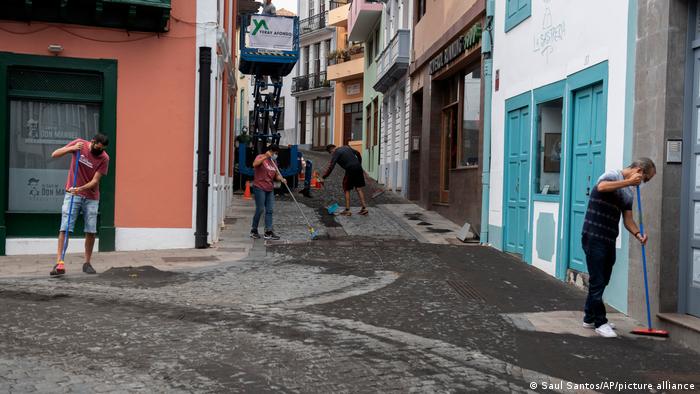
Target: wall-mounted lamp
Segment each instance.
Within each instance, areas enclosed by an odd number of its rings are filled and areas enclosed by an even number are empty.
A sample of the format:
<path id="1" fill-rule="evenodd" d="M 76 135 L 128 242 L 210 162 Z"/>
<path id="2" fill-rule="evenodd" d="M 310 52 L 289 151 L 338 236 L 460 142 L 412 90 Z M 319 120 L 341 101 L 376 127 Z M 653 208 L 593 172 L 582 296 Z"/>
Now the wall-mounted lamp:
<path id="1" fill-rule="evenodd" d="M 62 45 L 56 44 L 50 44 L 48 47 L 48 51 L 56 55 L 60 54 L 63 50 L 63 49 Z"/>

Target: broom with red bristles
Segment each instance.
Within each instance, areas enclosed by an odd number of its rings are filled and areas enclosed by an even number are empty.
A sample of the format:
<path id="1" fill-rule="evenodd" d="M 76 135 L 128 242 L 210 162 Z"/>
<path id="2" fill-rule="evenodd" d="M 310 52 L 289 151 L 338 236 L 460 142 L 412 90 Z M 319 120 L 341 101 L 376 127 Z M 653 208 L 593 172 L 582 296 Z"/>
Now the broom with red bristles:
<path id="1" fill-rule="evenodd" d="M 647 274 L 645 243 L 642 243 L 642 253 L 643 269 L 645 289 L 646 307 L 648 328 L 640 328 L 632 330 L 631 333 L 638 335 L 662 337 L 668 337 L 669 335 L 668 331 L 652 328 L 650 308 L 649 294 Z M 640 189 L 638 185 L 636 188 L 637 196 L 639 217 L 640 233 L 643 237 L 645 233 L 644 231 Z"/>

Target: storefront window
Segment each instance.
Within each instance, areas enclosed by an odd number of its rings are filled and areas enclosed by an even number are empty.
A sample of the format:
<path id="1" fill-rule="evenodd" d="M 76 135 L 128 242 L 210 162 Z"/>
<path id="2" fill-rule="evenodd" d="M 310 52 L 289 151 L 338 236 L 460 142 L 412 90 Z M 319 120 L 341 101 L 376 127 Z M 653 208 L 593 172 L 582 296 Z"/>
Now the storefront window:
<path id="1" fill-rule="evenodd" d="M 54 150 L 63 146 L 77 138 L 89 139 L 99 131 L 100 104 L 81 104 L 58 102 L 19 100 L 10 100 L 9 144 L 9 185 L 8 208 L 10 212 L 51 213 L 60 212 L 70 160 L 69 155 L 59 159 L 52 159 L 51 154 Z"/>
<path id="2" fill-rule="evenodd" d="M 466 74 L 464 78 L 463 117 L 460 166 L 477 166 L 479 163 L 479 147 L 480 125 L 481 97 L 481 87 L 480 64 L 476 69 Z"/>
<path id="3" fill-rule="evenodd" d="M 344 105 L 344 134 L 343 143 L 346 144 L 350 141 L 359 140 L 362 138 L 362 102 L 347 104 Z"/>
<path id="4" fill-rule="evenodd" d="M 558 195 L 560 192 L 560 173 L 562 144 L 561 140 L 563 99 L 557 99 L 552 101 L 546 102 L 538 105 L 538 129 L 537 133 L 538 139 L 538 153 L 536 179 L 537 193 L 542 194 Z"/>

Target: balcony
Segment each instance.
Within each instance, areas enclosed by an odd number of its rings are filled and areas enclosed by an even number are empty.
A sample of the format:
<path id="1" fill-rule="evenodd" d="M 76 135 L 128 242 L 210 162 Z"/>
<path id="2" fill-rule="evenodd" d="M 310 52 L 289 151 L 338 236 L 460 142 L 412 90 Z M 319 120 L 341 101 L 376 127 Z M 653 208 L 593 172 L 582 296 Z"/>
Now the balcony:
<path id="1" fill-rule="evenodd" d="M 377 65 L 377 81 L 373 87 L 377 92 L 385 93 L 393 85 L 404 76 L 409 65 L 410 47 L 410 30 L 404 29 L 400 29 L 395 35 L 387 46 L 380 55 Z"/>
<path id="2" fill-rule="evenodd" d="M 171 9 L 171 0 L 113 0 L 109 1 L 101 0 L 83 0 L 79 1 L 57 0 L 3 0 L 0 6 L 0 20 L 15 20 L 29 23 L 33 21 L 68 24 L 72 24 L 149 32 L 168 32 L 168 25 Z"/>
<path id="3" fill-rule="evenodd" d="M 348 27 L 349 35 L 348 39 L 351 41 L 364 41 L 370 33 L 381 16 L 383 7 L 382 3 L 374 3 L 367 0 L 354 0 L 351 5 L 348 20 Z"/>
<path id="4" fill-rule="evenodd" d="M 337 58 L 328 58 L 328 79 L 331 81 L 346 81 L 351 79 L 360 78 L 365 71 L 365 67 L 364 46 L 358 45 L 347 50 L 344 50 L 335 57 Z M 354 53 L 353 56 L 349 54 Z"/>
<path id="5" fill-rule="evenodd" d="M 328 12 L 326 11 L 300 21 L 300 33 L 302 36 L 319 30 L 327 27 L 328 16 Z"/>
<path id="6" fill-rule="evenodd" d="M 347 27 L 348 19 L 350 8 L 350 4 L 346 4 L 338 3 L 331 1 L 331 9 L 329 13 L 329 18 L 328 23 L 330 26 Z M 334 8 L 334 3 L 336 4 Z"/>
<path id="7" fill-rule="evenodd" d="M 347 0 L 335 0 L 337 1 L 332 0 L 331 2 L 330 0 L 330 10 L 333 10 L 337 8 L 343 7 L 349 4 Z"/>
<path id="8" fill-rule="evenodd" d="M 310 74 L 293 78 L 292 83 L 292 94 L 297 95 L 315 90 L 315 89 L 330 88 L 330 82 L 327 78 L 326 71 L 320 73 L 314 74 Z"/>

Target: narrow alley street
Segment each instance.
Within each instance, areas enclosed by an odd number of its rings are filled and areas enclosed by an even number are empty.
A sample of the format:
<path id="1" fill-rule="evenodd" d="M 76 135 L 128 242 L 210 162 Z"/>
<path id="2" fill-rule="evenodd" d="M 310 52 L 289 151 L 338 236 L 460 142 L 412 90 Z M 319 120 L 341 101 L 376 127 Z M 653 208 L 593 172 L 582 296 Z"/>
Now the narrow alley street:
<path id="1" fill-rule="evenodd" d="M 332 217 L 324 213 L 324 206 L 338 199 L 342 169 L 336 170 L 323 190 L 315 190 L 313 199 L 301 197 L 304 209 L 318 227 L 321 239 L 310 241 L 305 225 L 289 196 L 279 197 L 275 209 L 275 228 L 283 238 L 279 241 L 250 240 L 247 236 L 254 203 L 237 196 L 227 216 L 221 242 L 198 256 L 182 259 L 182 267 L 145 264 L 141 268 L 105 265 L 110 253 L 96 255 L 95 264 L 100 275 L 90 277 L 68 267 L 68 274 L 62 279 L 49 279 L 46 266 L 34 273 L 17 276 L 4 271 L 0 280 L 0 392 L 295 392 L 312 393 L 383 392 L 689 392 L 655 388 L 662 383 L 694 385 L 696 393 L 700 379 L 700 359 L 696 353 L 666 340 L 634 337 L 627 332 L 637 324 L 617 312 L 611 317 L 622 337 L 604 340 L 581 326 L 583 292 L 490 247 L 454 242 L 454 232 L 430 222 L 429 214 L 388 191 L 370 200 L 370 216 Z M 425 234 L 440 234 L 444 242 L 422 235 L 416 221 L 426 222 Z M 637 390 L 633 384 L 653 384 L 654 390 Z M 325 164 L 323 155 L 317 154 L 317 163 Z M 138 261 L 137 251 L 128 260 Z"/>

